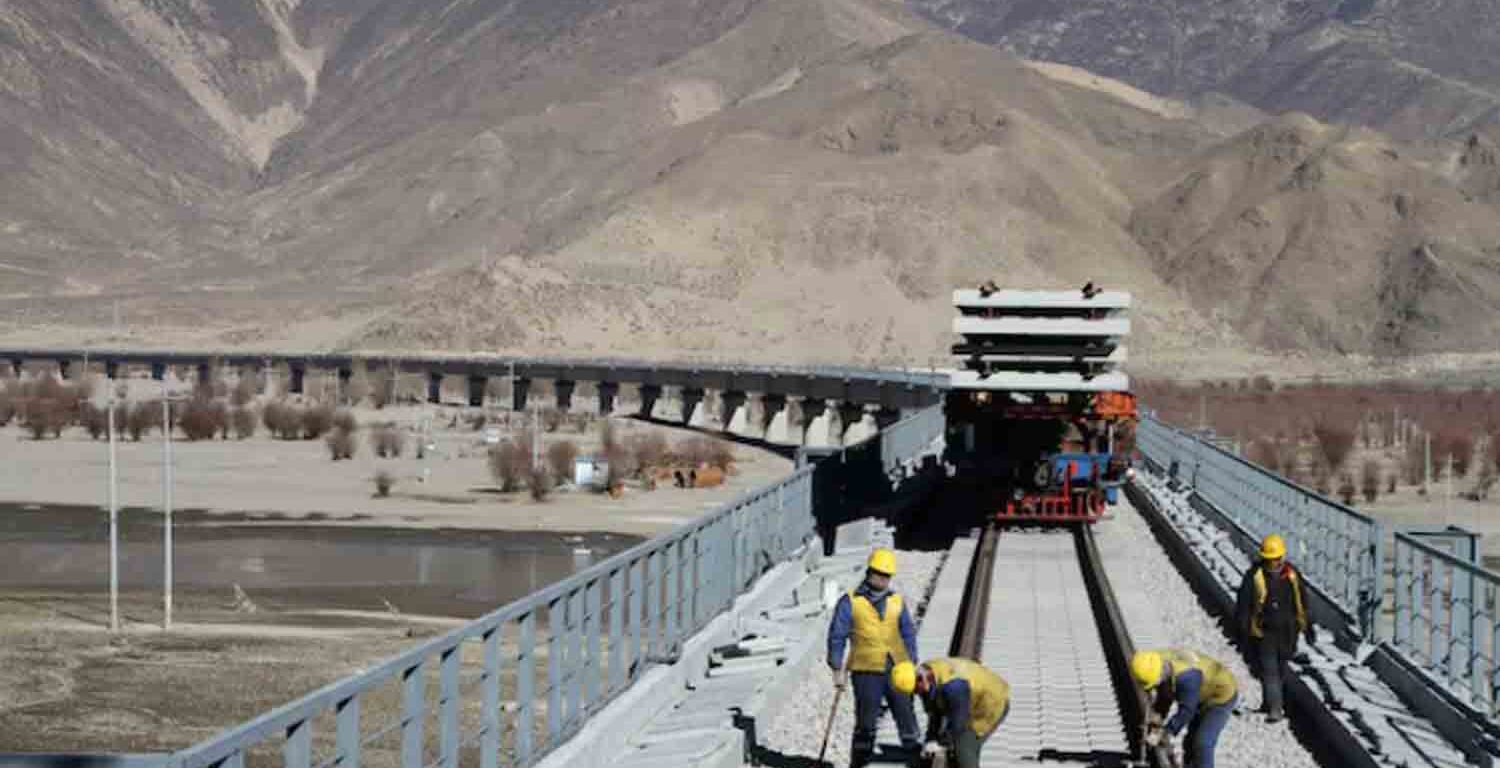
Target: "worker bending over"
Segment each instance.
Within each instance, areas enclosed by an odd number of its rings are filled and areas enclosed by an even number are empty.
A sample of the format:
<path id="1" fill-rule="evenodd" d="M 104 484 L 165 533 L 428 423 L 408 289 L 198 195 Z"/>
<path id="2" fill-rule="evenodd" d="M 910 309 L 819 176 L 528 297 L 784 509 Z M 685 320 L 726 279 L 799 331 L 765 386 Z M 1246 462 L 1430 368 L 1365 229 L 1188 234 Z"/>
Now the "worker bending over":
<path id="1" fill-rule="evenodd" d="M 1305 589 L 1300 573 L 1285 559 L 1286 547 L 1281 536 L 1273 534 L 1263 540 L 1260 551 L 1260 560 L 1246 572 L 1238 593 L 1236 608 L 1237 623 L 1243 636 L 1249 640 L 1262 683 L 1264 706 L 1268 722 L 1277 722 L 1284 717 L 1284 687 L 1291 674 L 1290 661 L 1296 653 L 1299 634 L 1305 636 L 1310 647 L 1315 643 L 1315 636 L 1307 614 Z"/>
<path id="2" fill-rule="evenodd" d="M 891 591 L 890 582 L 896 570 L 895 555 L 888 549 L 876 549 L 869 558 L 864 581 L 841 598 L 836 606 L 829 630 L 827 663 L 834 673 L 836 684 L 842 690 L 852 679 L 855 698 L 855 724 L 851 747 L 851 768 L 858 768 L 868 763 L 874 751 L 882 698 L 889 706 L 904 748 L 913 754 L 920 746 L 918 729 L 909 689 L 904 693 L 893 690 L 889 683 L 889 673 L 896 665 L 917 658 L 915 628 L 901 596 Z M 846 668 L 843 656 L 847 642 L 850 646 Z"/>
<path id="3" fill-rule="evenodd" d="M 1185 742 L 1188 768 L 1213 768 L 1216 744 L 1238 700 L 1236 680 L 1227 667 L 1213 658 L 1190 650 L 1138 651 L 1131 660 L 1131 674 L 1154 699 L 1152 710 L 1159 716 L 1153 719 L 1146 735 L 1146 742 L 1152 746 L 1160 745 L 1166 737 L 1176 737 L 1187 727 Z M 1176 710 L 1164 726 L 1159 723 L 1175 702 Z"/>
<path id="4" fill-rule="evenodd" d="M 972 660 L 960 658 L 932 659 L 915 666 L 909 662 L 896 665 L 891 672 L 891 684 L 896 691 L 908 694 L 915 692 L 921 696 L 928 719 L 926 742 L 921 755 L 929 761 L 945 750 L 949 756 L 949 765 L 955 764 L 960 768 L 978 768 L 981 746 L 1007 717 L 1010 701 L 1010 686 L 1000 675 Z"/>

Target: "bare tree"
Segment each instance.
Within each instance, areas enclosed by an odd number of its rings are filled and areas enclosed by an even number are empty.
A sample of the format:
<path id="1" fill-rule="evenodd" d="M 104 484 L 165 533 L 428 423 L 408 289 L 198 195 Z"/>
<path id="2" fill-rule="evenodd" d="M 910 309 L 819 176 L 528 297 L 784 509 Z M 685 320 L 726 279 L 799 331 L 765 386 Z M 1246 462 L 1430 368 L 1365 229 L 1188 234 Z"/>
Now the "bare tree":
<path id="1" fill-rule="evenodd" d="M 1327 470 L 1330 475 L 1340 472 L 1354 445 L 1355 433 L 1345 425 L 1331 420 L 1320 420 L 1312 429 Z"/>
<path id="2" fill-rule="evenodd" d="M 376 426 L 371 432 L 370 439 L 372 449 L 379 458 L 397 458 L 403 453 L 405 439 L 403 434 L 392 422 Z"/>
<path id="3" fill-rule="evenodd" d="M 341 429 L 335 429 L 327 435 L 326 441 L 333 461 L 352 459 L 356 449 L 356 442 L 352 432 Z"/>
<path id="4" fill-rule="evenodd" d="M 520 489 L 521 484 L 531 473 L 531 456 L 530 451 L 517 444 L 516 440 L 505 440 L 491 450 L 489 456 L 489 464 L 492 475 L 499 484 L 502 493 L 511 493 Z"/>
<path id="5" fill-rule="evenodd" d="M 256 416 L 252 408 L 248 406 L 242 406 L 231 409 L 231 420 L 236 439 L 244 440 L 254 436 L 257 422 Z"/>
<path id="6" fill-rule="evenodd" d="M 1366 461 L 1362 464 L 1360 491 L 1366 503 L 1373 503 L 1377 500 L 1380 490 L 1380 466 L 1378 461 L 1371 459 Z"/>
<path id="7" fill-rule="evenodd" d="M 547 450 L 547 463 L 550 468 L 552 477 L 559 481 L 573 476 L 575 462 L 579 452 L 577 445 L 571 441 L 564 440 L 550 445 Z"/>
<path id="8" fill-rule="evenodd" d="M 395 484 L 395 479 L 390 473 L 384 470 L 380 470 L 376 475 L 374 479 L 376 490 L 376 496 L 381 498 L 388 497 L 392 488 Z"/>

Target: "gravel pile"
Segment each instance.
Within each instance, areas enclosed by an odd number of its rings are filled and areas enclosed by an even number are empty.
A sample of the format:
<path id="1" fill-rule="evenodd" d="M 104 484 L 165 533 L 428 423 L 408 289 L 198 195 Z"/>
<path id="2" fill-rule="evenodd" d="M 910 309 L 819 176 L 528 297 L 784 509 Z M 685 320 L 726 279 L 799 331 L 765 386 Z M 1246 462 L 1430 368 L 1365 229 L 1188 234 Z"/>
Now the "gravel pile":
<path id="1" fill-rule="evenodd" d="M 1096 538 L 1106 559 L 1109 579 L 1124 613 L 1125 622 L 1138 646 L 1169 645 L 1201 651 L 1229 665 L 1240 685 L 1240 710 L 1221 736 L 1216 754 L 1216 765 L 1232 768 L 1275 766 L 1279 768 L 1311 768 L 1318 765 L 1293 735 L 1286 721 L 1271 726 L 1258 711 L 1262 702 L 1262 689 L 1228 638 L 1224 627 L 1201 608 L 1193 590 L 1152 535 L 1146 520 L 1123 497 L 1115 518 L 1096 524 Z"/>
<path id="2" fill-rule="evenodd" d="M 757 735 L 760 745 L 768 750 L 788 757 L 817 758 L 834 696 L 833 677 L 824 660 L 823 645 L 814 650 L 818 657 L 809 665 L 807 677 L 783 706 L 765 731 Z M 898 572 L 893 581 L 895 590 L 907 600 L 914 617 L 919 617 L 946 553 L 897 550 Z M 841 768 L 849 765 L 849 747 L 854 722 L 852 688 L 840 698 L 825 758 L 829 764 Z M 924 657 L 945 653 L 946 649 L 919 648 L 917 652 Z M 916 707 L 920 720 L 922 707 L 918 703 Z"/>

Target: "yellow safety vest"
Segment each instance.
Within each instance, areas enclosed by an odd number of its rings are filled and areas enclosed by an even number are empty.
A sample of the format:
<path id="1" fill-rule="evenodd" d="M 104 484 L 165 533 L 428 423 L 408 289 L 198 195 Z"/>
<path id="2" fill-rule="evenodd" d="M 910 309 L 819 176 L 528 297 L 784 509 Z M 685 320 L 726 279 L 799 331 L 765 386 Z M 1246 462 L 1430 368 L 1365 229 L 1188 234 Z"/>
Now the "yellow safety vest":
<path id="1" fill-rule="evenodd" d="M 905 645 L 900 632 L 900 620 L 903 604 L 900 595 L 891 594 L 886 597 L 884 617 L 879 613 L 869 599 L 851 590 L 848 594 L 850 600 L 852 620 L 851 647 L 848 666 L 851 671 L 886 673 L 888 669 L 887 659 L 892 664 L 909 661 Z"/>
<path id="2" fill-rule="evenodd" d="M 1208 656 L 1191 651 L 1174 649 L 1163 653 L 1172 666 L 1174 681 L 1193 669 L 1202 673 L 1203 679 L 1200 690 L 1200 708 L 1221 705 L 1233 699 L 1237 691 L 1237 683 L 1232 673 L 1224 664 Z"/>
<path id="3" fill-rule="evenodd" d="M 976 662 L 961 658 L 943 658 L 923 662 L 933 673 L 935 687 L 940 687 L 956 678 L 967 681 L 970 688 L 970 719 L 969 726 L 981 739 L 989 735 L 995 728 L 1007 709 L 1010 693 L 1010 685 L 1000 675 Z"/>
<path id="4" fill-rule="evenodd" d="M 1250 616 L 1250 632 L 1252 637 L 1258 639 L 1264 636 L 1261 618 L 1261 612 L 1268 595 L 1264 567 L 1255 567 L 1253 581 L 1255 592 L 1255 603 Z M 1300 582 L 1300 576 L 1294 568 L 1287 568 L 1287 577 L 1292 589 L 1298 632 L 1301 633 L 1307 631 L 1307 620 L 1305 608 L 1303 604 Z"/>

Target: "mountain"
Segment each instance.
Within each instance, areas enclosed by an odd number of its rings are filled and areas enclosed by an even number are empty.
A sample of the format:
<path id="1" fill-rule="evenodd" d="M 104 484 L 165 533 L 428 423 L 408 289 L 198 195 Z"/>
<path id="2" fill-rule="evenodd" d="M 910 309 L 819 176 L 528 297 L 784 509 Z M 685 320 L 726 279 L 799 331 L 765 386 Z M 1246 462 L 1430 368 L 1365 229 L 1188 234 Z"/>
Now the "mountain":
<path id="1" fill-rule="evenodd" d="M 1069 287 L 1091 280 L 1139 294 L 1134 346 L 1156 359 L 1194 362 L 1261 349 L 1389 355 L 1480 350 L 1495 321 L 1473 307 L 1497 301 L 1493 222 L 1499 198 L 1491 133 L 1413 143 L 1265 114 L 1236 98 L 1165 99 L 1091 72 L 1026 60 L 942 29 L 890 0 L 201 0 L 12 0 L 0 9 L 0 323 L 0 341 L 277 345 L 395 350 L 448 349 L 924 365 L 947 350 L 950 289 L 992 277 L 1008 284 Z"/>
<path id="2" fill-rule="evenodd" d="M 1273 113 L 1301 111 L 1331 122 L 1374 127 L 1402 138 L 1457 137 L 1500 120 L 1500 6 L 1481 0 L 1430 0 L 1418 3 L 1389 0 L 1225 0 L 1209 3 L 1186 0 L 1139 0 L 1123 3 L 1097 0 L 909 0 L 917 10 L 943 26 L 1026 57 L 1077 66 L 1159 94 L 1191 99 L 1211 94 L 1226 95 Z"/>

